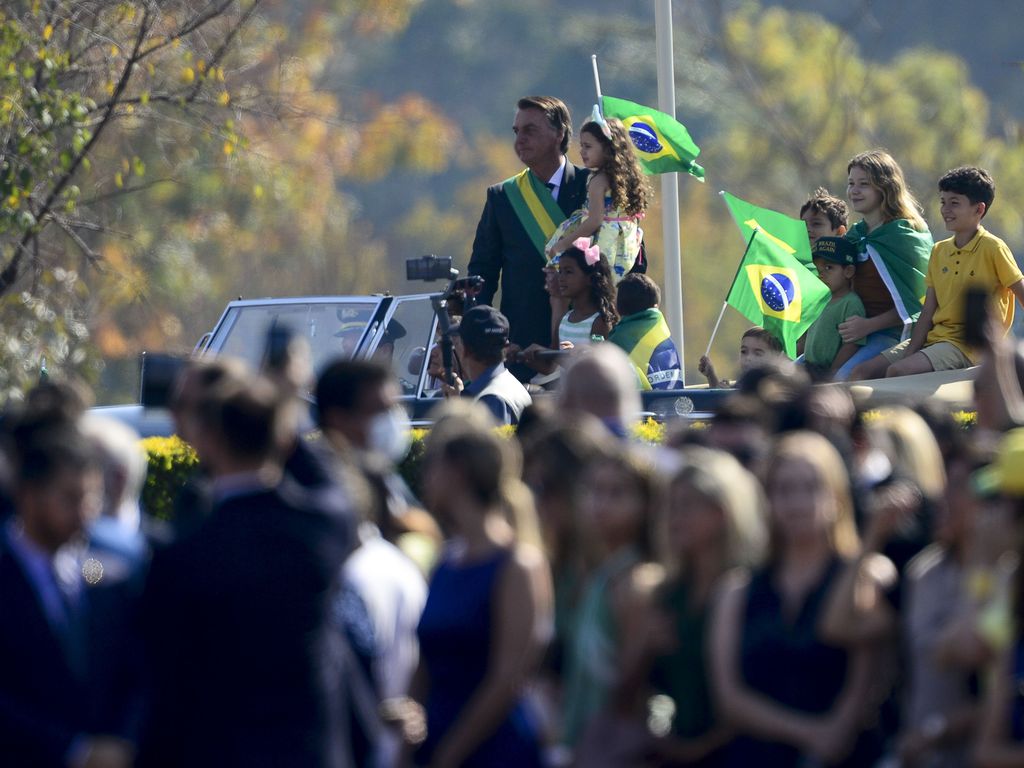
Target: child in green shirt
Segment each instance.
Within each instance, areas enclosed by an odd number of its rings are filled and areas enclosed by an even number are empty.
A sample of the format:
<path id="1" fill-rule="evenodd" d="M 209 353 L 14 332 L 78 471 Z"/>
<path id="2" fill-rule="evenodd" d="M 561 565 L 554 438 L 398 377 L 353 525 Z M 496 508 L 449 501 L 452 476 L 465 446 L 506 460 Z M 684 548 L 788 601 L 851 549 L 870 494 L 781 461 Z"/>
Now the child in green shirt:
<path id="1" fill-rule="evenodd" d="M 853 356 L 859 346 L 864 344 L 863 338 L 853 342 L 843 342 L 838 329 L 839 324 L 854 315 L 864 316 L 864 306 L 860 298 L 852 289 L 852 281 L 856 271 L 857 255 L 856 247 L 843 237 L 832 237 L 824 236 L 817 239 L 812 246 L 812 257 L 820 278 L 831 291 L 831 298 L 816 321 L 812 324 L 805 335 L 803 349 L 804 361 L 811 376 L 817 380 L 830 380 L 841 366 Z"/>

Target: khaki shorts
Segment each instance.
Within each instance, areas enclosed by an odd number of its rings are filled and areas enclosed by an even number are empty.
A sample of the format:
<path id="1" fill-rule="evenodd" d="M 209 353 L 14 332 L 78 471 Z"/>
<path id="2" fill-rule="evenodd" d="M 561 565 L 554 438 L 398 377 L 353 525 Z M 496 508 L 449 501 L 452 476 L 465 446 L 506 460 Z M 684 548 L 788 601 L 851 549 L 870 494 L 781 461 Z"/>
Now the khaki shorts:
<path id="1" fill-rule="evenodd" d="M 974 363 L 965 353 L 952 343 L 943 341 L 923 347 L 920 351 L 927 357 L 934 371 L 956 370 L 971 367 Z M 910 338 L 880 353 L 889 363 L 894 363 L 906 357 L 906 351 L 910 343 Z"/>

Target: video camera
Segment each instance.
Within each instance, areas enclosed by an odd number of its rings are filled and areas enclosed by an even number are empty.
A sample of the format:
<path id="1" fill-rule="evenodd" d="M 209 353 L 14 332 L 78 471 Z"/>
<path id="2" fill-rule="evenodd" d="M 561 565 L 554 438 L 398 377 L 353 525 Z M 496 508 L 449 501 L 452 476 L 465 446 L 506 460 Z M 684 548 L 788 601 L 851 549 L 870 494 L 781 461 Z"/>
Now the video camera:
<path id="1" fill-rule="evenodd" d="M 457 276 L 457 271 L 452 268 L 452 258 L 448 256 L 443 257 L 430 254 L 406 259 L 406 279 L 419 281 L 454 280 Z"/>
<path id="2" fill-rule="evenodd" d="M 450 314 L 461 315 L 478 304 L 478 298 L 486 284 L 485 278 L 479 274 L 458 278 L 458 270 L 452 268 L 452 258 L 433 255 L 426 255 L 406 259 L 407 280 L 433 281 L 440 279 L 449 279 L 449 285 L 443 293 L 446 304 Z"/>
<path id="3" fill-rule="evenodd" d="M 478 283 L 476 277 L 458 279 L 458 271 L 452 267 L 452 258 L 436 256 L 432 254 L 406 259 L 406 275 L 408 280 L 434 281 L 444 279 L 448 280 L 448 284 L 442 292 L 431 296 L 431 303 L 438 321 L 441 337 L 440 341 L 441 347 L 445 381 L 450 385 L 454 383 L 453 362 L 453 345 L 451 337 L 451 321 L 447 307 L 449 299 L 465 296 L 467 289 L 459 285 L 463 283 L 474 286 L 474 296 L 483 285 L 482 280 Z"/>

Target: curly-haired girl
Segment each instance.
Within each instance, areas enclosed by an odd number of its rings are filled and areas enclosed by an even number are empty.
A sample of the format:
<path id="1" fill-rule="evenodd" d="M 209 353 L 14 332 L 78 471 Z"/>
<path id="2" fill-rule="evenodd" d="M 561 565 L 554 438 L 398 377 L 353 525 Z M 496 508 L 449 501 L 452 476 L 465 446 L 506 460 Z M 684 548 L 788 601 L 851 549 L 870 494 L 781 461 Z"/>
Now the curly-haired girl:
<path id="1" fill-rule="evenodd" d="M 598 244 L 590 245 L 590 238 L 578 238 L 561 255 L 559 263 L 558 283 L 562 297 L 570 301 L 571 309 L 562 316 L 558 329 L 557 342 L 558 347 L 577 347 L 589 345 L 594 335 L 607 337 L 619 318 L 615 305 L 615 290 L 608 262 L 600 252 Z"/>
<path id="2" fill-rule="evenodd" d="M 591 120 L 583 125 L 580 132 L 580 149 L 583 162 L 592 172 L 588 181 L 588 203 L 560 225 L 548 244 L 547 253 L 553 262 L 579 237 L 594 236 L 602 254 L 608 260 L 615 283 L 632 268 L 638 255 L 643 234 L 638 222 L 644 215 L 651 197 L 650 188 L 642 173 L 626 130 L 619 120 L 612 118 L 605 121 L 596 111 Z"/>
<path id="3" fill-rule="evenodd" d="M 620 319 L 616 307 L 616 289 L 608 262 L 600 252 L 599 246 L 586 237 L 576 238 L 559 257 L 551 286 L 565 307 L 553 320 L 553 338 L 551 348 L 558 350 L 579 349 L 591 345 L 597 337 L 606 338 Z M 553 373 L 559 364 L 537 355 L 550 349 L 536 343 L 516 353 L 517 360 L 544 375 Z M 556 307 L 552 293 L 553 312 Z M 547 380 L 540 381 L 535 379 L 535 383 L 543 383 Z"/>

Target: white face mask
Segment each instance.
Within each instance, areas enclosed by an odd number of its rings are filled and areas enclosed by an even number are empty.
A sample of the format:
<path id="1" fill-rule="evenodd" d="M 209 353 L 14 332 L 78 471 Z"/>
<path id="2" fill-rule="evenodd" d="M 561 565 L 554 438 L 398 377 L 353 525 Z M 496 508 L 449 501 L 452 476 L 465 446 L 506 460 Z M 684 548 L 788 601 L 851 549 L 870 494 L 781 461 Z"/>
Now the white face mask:
<path id="1" fill-rule="evenodd" d="M 368 446 L 370 450 L 382 454 L 396 464 L 402 461 L 407 454 L 411 443 L 411 425 L 405 409 L 401 405 L 396 405 L 391 408 L 375 415 L 370 422 L 368 433 Z"/>

